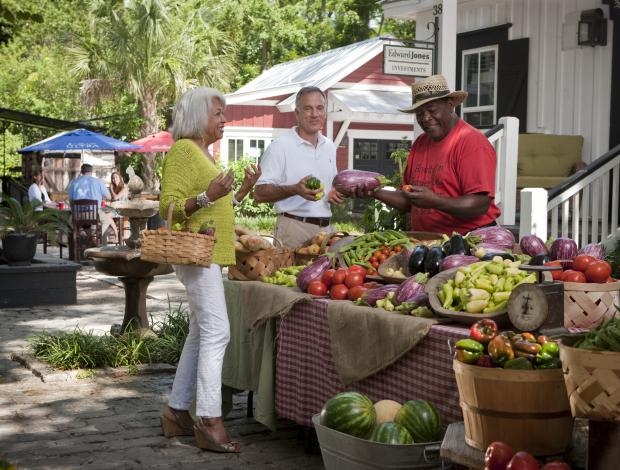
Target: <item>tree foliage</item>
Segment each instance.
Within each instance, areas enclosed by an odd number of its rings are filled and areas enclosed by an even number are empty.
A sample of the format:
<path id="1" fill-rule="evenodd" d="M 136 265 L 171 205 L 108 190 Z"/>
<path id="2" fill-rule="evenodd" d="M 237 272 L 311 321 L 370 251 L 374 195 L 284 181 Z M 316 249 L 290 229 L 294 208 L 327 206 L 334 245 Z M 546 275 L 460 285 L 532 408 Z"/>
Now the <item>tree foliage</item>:
<path id="1" fill-rule="evenodd" d="M 274 65 L 380 35 L 390 34 L 403 39 L 412 39 L 415 30 L 413 23 L 383 19 L 379 0 L 57 0 L 50 2 L 35 0 L 2 0 L 0 8 L 0 101 L 3 107 L 63 120 L 88 122 L 101 127 L 111 136 L 130 140 L 162 129 L 172 105 L 183 91 L 193 86 L 211 86 L 226 92 L 234 91 Z M 50 135 L 50 131 L 10 125 L 8 131 L 14 136 L 24 135 L 28 143 Z M 154 186 L 156 164 L 153 154 L 142 158 L 142 174 L 149 188 Z M 18 148 L 21 142 L 12 138 L 10 142 Z"/>

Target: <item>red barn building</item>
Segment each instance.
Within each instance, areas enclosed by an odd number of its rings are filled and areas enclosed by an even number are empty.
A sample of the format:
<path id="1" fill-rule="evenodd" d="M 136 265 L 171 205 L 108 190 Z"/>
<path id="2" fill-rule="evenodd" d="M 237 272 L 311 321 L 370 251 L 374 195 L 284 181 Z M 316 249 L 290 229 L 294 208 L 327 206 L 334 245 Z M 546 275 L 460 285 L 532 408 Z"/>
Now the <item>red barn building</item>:
<path id="1" fill-rule="evenodd" d="M 410 86 L 413 81 L 413 77 L 383 74 L 383 57 L 384 45 L 402 45 L 393 39 L 379 38 L 364 41 L 274 66 L 235 92 L 227 95 L 227 123 L 223 138 L 219 143 L 219 158 L 224 162 L 250 157 L 258 159 L 272 140 L 296 124 L 294 109 L 295 96 L 300 87 L 313 85 L 320 88 L 327 94 L 328 116 L 324 134 L 333 140 L 338 147 L 337 160 L 339 170 L 350 168 L 370 170 L 391 174 L 395 169 L 395 165 L 388 157 L 404 140 L 412 141 L 414 132 L 414 117 L 397 110 L 411 104 Z"/>

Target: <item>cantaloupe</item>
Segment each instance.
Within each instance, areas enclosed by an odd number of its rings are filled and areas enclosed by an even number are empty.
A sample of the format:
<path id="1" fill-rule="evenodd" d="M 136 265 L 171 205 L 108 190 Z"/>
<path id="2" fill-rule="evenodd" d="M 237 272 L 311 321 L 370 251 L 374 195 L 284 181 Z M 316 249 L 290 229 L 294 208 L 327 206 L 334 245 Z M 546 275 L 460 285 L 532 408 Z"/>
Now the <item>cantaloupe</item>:
<path id="1" fill-rule="evenodd" d="M 381 400 L 377 402 L 373 405 L 375 409 L 376 413 L 376 421 L 377 425 L 381 424 L 385 422 L 394 421 L 395 416 L 402 406 L 401 404 L 393 400 Z"/>

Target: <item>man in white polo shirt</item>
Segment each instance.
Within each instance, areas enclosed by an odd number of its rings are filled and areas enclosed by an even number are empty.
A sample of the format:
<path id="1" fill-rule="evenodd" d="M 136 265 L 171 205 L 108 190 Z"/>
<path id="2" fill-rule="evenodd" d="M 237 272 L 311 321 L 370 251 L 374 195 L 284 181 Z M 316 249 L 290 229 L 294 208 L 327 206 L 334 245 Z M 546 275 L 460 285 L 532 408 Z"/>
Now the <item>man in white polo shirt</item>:
<path id="1" fill-rule="evenodd" d="M 323 136 L 321 132 L 327 118 L 326 99 L 324 94 L 317 86 L 302 87 L 296 95 L 295 112 L 299 124 L 273 141 L 265 151 L 260 164 L 262 174 L 255 185 L 254 198 L 257 202 L 273 203 L 278 216 L 274 235 L 286 246 L 298 247 L 320 231 L 331 232 L 331 212 L 330 203 L 338 204 L 344 201 L 344 196 L 332 189 L 332 180 L 337 173 L 336 162 L 336 149 L 332 141 Z M 322 189 L 309 189 L 305 183 L 312 177 L 319 178 Z"/>

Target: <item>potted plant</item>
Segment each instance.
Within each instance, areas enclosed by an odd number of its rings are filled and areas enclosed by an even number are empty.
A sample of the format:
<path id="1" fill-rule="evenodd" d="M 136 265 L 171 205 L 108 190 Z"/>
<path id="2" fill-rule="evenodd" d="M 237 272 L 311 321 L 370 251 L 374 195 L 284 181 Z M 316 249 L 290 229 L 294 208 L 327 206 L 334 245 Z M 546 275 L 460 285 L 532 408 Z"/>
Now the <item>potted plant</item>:
<path id="1" fill-rule="evenodd" d="M 54 244 L 58 232 L 67 233 L 70 221 L 66 213 L 52 209 L 36 210 L 43 204 L 39 201 L 30 202 L 27 198 L 22 205 L 17 199 L 11 197 L 5 200 L 0 207 L 0 238 L 2 239 L 3 255 L 9 265 L 29 265 L 34 257 L 38 238 L 43 234 L 47 234 L 48 239 Z"/>

